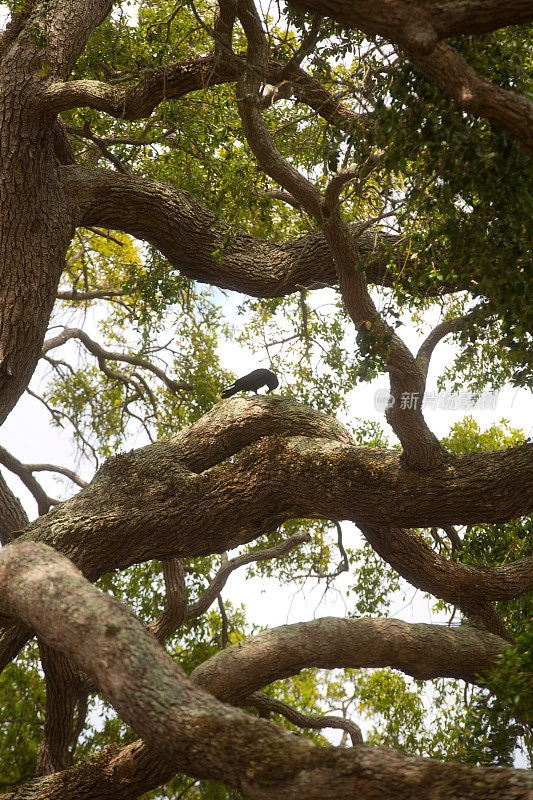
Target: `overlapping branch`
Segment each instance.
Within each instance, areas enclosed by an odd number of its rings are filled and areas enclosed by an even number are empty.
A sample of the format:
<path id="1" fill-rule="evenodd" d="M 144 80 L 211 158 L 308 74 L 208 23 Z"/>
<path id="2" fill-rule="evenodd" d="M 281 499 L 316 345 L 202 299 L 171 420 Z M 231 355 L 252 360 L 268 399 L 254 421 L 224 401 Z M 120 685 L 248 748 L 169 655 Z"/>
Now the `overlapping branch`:
<path id="1" fill-rule="evenodd" d="M 246 699 L 244 704 L 252 706 L 263 712 L 278 714 L 299 727 L 320 730 L 327 728 L 341 729 L 350 735 L 353 746 L 362 744 L 363 740 L 360 728 L 350 720 L 338 716 L 302 714 L 288 704 L 272 697 L 262 692 L 255 692 Z"/>
<path id="2" fill-rule="evenodd" d="M 523 24 L 533 20 L 533 10 L 528 0 L 470 0 L 458 3 L 453 0 L 360 0 L 356 3 L 345 0 L 298 0 L 298 5 L 302 5 L 369 33 L 382 35 L 394 41 L 403 39 L 422 52 L 428 52 L 440 39 L 459 35 L 487 33 L 507 26 Z"/>
<path id="3" fill-rule="evenodd" d="M 45 676 L 46 690 L 46 708 L 43 739 L 39 750 L 36 775 L 45 775 L 63 770 L 72 763 L 72 754 L 69 748 L 74 728 L 74 715 L 80 687 L 79 672 L 64 655 L 43 642 L 39 641 L 40 656 Z"/>
<path id="4" fill-rule="evenodd" d="M 58 113 L 72 108 L 90 107 L 121 119 L 134 120 L 148 117 L 159 104 L 165 100 L 178 99 L 196 91 L 235 81 L 244 63 L 243 55 L 232 54 L 230 58 L 221 59 L 216 53 L 191 60 L 169 64 L 161 68 L 147 71 L 137 85 L 125 89 L 95 80 L 82 80 L 51 84 L 44 93 L 43 102 L 47 108 Z M 342 127 L 349 128 L 364 120 L 366 115 L 356 113 L 344 104 L 295 63 L 285 64 L 270 58 L 262 71 L 263 80 L 275 87 L 285 81 L 290 87 L 290 96 L 303 103 L 329 122 Z"/>
<path id="5" fill-rule="evenodd" d="M 182 559 L 174 558 L 162 561 L 162 567 L 165 589 L 166 603 L 164 611 L 160 617 L 147 627 L 153 633 L 160 643 L 164 643 L 181 625 L 185 617 L 187 603 L 186 598 L 185 576 Z"/>
<path id="6" fill-rule="evenodd" d="M 303 669 L 312 667 L 325 669 L 340 668 L 378 668 L 387 666 L 398 669 L 418 679 L 453 677 L 477 683 L 481 674 L 486 674 L 502 652 L 506 642 L 498 636 L 466 626 L 451 628 L 439 625 L 415 624 L 392 619 L 346 619 L 327 617 L 321 619 L 281 626 L 265 631 L 220 651 L 197 667 L 190 675 L 194 683 L 208 690 L 225 702 L 244 703 L 248 696 L 279 679 L 297 674 Z"/>
<path id="7" fill-rule="evenodd" d="M 437 439 L 427 426 L 422 413 L 422 402 L 425 386 L 425 378 L 411 353 L 396 333 L 381 317 L 369 293 L 365 271 L 357 268 L 357 255 L 351 230 L 341 216 L 338 199 L 342 187 L 353 175 L 349 169 L 333 177 L 324 195 L 291 164 L 277 149 L 260 112 L 259 76 L 268 58 L 268 43 L 257 11 L 252 0 L 238 0 L 238 13 L 248 41 L 247 57 L 249 66 L 243 71 L 236 85 L 236 100 L 247 141 L 261 168 L 286 191 L 300 203 L 310 217 L 321 227 L 333 257 L 345 306 L 357 328 L 371 331 L 375 348 L 383 359 L 390 376 L 391 390 L 394 403 L 387 411 L 387 418 L 401 442 L 407 464 L 418 469 L 434 468 L 443 464 L 445 455 Z M 404 406 L 399 401 L 405 395 L 417 397 L 417 402 Z"/>

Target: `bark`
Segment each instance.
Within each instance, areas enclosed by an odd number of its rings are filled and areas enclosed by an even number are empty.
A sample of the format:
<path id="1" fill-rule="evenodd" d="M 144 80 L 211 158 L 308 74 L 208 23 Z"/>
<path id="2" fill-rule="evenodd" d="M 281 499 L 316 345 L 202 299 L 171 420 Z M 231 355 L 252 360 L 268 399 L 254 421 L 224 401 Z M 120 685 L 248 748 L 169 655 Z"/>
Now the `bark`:
<path id="1" fill-rule="evenodd" d="M 19 540 L 0 550 L 0 622 L 0 667 L 12 659 L 31 635 L 38 634 L 47 685 L 47 715 L 38 771 L 61 771 L 15 790 L 9 798 L 131 798 L 160 784 L 178 771 L 227 782 L 252 798 L 438 798 L 527 798 L 531 779 L 514 770 L 488 770 L 411 758 L 373 748 L 319 748 L 223 702 L 243 700 L 265 683 L 308 666 L 391 664 L 419 677 L 444 674 L 471 679 L 491 666 L 504 645 L 499 638 L 469 628 L 452 631 L 385 621 L 327 620 L 270 632 L 212 658 L 189 679 L 124 607 L 91 587 L 68 561 L 42 544 L 46 542 L 69 557 L 89 579 L 154 557 L 164 561 L 169 600 L 165 616 L 153 627 L 161 640 L 184 619 L 200 613 L 227 576 L 231 561 L 195 606 L 186 607 L 181 558 L 223 552 L 273 530 L 292 517 L 353 519 L 377 549 L 413 583 L 482 616 L 487 626 L 498 629 L 488 602 L 515 597 L 533 588 L 531 558 L 497 568 L 453 564 L 436 556 L 417 534 L 399 527 L 504 521 L 533 510 L 533 449 L 530 444 L 503 452 L 445 457 L 418 417 L 393 411 L 405 452 L 357 448 L 341 425 L 290 401 L 275 397 L 230 400 L 172 439 L 110 460 L 78 495 L 35 522 Z M 366 281 L 391 285 L 390 258 L 405 267 L 401 241 L 361 226 L 341 230 L 347 241 L 343 255 L 334 253 L 340 226 L 284 244 L 265 242 L 222 225 L 188 193 L 132 176 L 73 166 L 74 156 L 57 111 L 85 104 L 131 120 L 147 115 L 163 100 L 240 77 L 238 91 L 245 127 L 261 159 L 321 225 L 325 222 L 323 197 L 285 162 L 277 161 L 268 140 L 255 137 L 261 106 L 248 103 L 261 79 L 275 86 L 287 80 L 287 92 L 335 124 L 352 130 L 361 120 L 297 66 L 270 61 L 258 20 L 243 0 L 238 11 L 249 41 L 247 66 L 241 56 L 224 59 L 218 41 L 216 55 L 146 73 L 138 85 L 125 90 L 92 81 L 69 82 L 70 73 L 92 32 L 111 10 L 111 0 L 52 0 L 28 5 L 0 41 L 0 202 L 2 210 L 0 297 L 0 423 L 26 386 L 40 354 L 68 245 L 76 225 L 115 227 L 154 244 L 188 277 L 267 298 L 339 281 L 356 322 L 370 321 Z M 459 9 L 434 1 L 430 32 L 425 20 L 412 27 L 403 44 L 415 63 L 439 80 L 439 65 L 448 64 L 445 86 L 467 110 L 483 114 L 509 128 L 527 146 L 530 135 L 529 104 L 486 84 L 437 39 L 454 31 Z M 145 742 L 105 751 L 79 768 L 67 769 L 81 669 Z M 13 497 L 0 485 L 4 511 L 1 533 L 4 543 L 25 520 Z M 424 369 L 397 346 L 394 367 L 417 387 Z M 228 44 L 235 14 L 228 4 L 216 25 Z M 354 283 L 341 264 L 346 253 L 367 275 Z M 493 0 L 491 23 L 502 19 L 502 4 Z M 93 351 L 101 360 L 115 355 L 94 346 Z M 380 5 L 383 13 L 399 8 L 399 1 Z M 507 20 L 526 13 L 513 4 Z M 410 268 L 422 274 L 425 265 L 409 260 Z M 463 287 L 441 284 L 436 293 Z"/>
<path id="2" fill-rule="evenodd" d="M 121 119 L 134 120 L 148 117 L 161 102 L 186 96 L 192 92 L 203 91 L 210 87 L 235 81 L 244 63 L 244 58 L 235 55 L 231 61 L 222 60 L 214 54 L 192 60 L 169 64 L 162 68 L 146 71 L 139 83 L 126 89 L 93 80 L 82 80 L 65 83 L 53 83 L 46 89 L 45 104 L 51 110 L 59 112 L 78 107 L 90 107 Z M 298 67 L 290 67 L 280 62 L 270 59 L 264 71 L 265 82 L 275 86 L 284 81 L 290 84 L 290 96 L 311 108 L 328 122 L 351 130 L 357 125 L 365 122 L 366 115 L 358 114 L 343 104 L 314 78 Z"/>
<path id="3" fill-rule="evenodd" d="M 24 529 L 29 523 L 28 517 L 19 500 L 14 494 L 9 487 L 0 473 L 0 545 L 6 545 L 14 536 L 15 532 Z"/>
<path id="4" fill-rule="evenodd" d="M 44 109 L 43 96 L 45 81 L 43 73 L 65 79 L 95 28 L 105 17 L 111 8 L 111 0 L 101 0 L 88 4 L 79 0 L 56 0 L 43 6 L 36 3 L 20 27 L 5 41 L 0 65 L 0 205 L 3 211 L 0 244 L 0 262 L 10 267 L 0 273 L 0 295 L 4 299 L 0 311 L 0 425 L 16 403 L 34 371 L 51 313 L 59 280 L 64 267 L 64 257 L 73 232 L 72 211 L 59 179 L 57 153 L 58 131 L 54 116 Z"/>
<path id="5" fill-rule="evenodd" d="M 414 793 L 423 800 L 446 798 L 466 800 L 526 800 L 533 784 L 530 773 L 506 769 L 478 768 L 460 764 L 446 764 L 363 746 L 354 748 L 320 748 L 269 723 L 225 704 L 193 685 L 128 610 L 87 583 L 69 562 L 45 546 L 19 541 L 0 551 L 0 587 L 7 611 L 25 623 L 33 625 L 50 647 L 58 648 L 96 681 L 115 710 L 172 769 L 198 777 L 225 781 L 252 799 L 265 800 L 274 796 L 284 799 L 304 796 L 311 799 L 364 797 L 397 800 L 411 798 Z M 70 770 L 12 793 L 5 798 L 65 798 L 79 791 L 82 782 L 84 798 L 96 797 L 87 781 L 91 775 L 100 788 L 113 786 L 113 798 L 132 796 L 131 785 L 136 779 L 131 758 L 134 748 L 146 760 L 146 752 L 136 744 L 129 747 L 130 770 L 119 775 L 105 767 L 119 754 L 100 754 L 99 771 Z M 146 785 L 146 775 L 139 779 Z"/>
<path id="6" fill-rule="evenodd" d="M 0 294 L 4 300 L 0 309 L 0 424 L 4 420 L 26 387 L 36 366 L 54 302 L 56 289 L 64 266 L 64 256 L 73 231 L 67 198 L 59 185 L 52 130 L 43 118 L 36 96 L 37 91 L 29 76 L 23 77 L 13 64 L 4 60 L 0 65 L 0 204 L 3 210 L 2 233 L 0 240 L 0 261 L 10 267 L 0 272 Z M 26 91 L 21 90 L 21 82 Z"/>
<path id="7" fill-rule="evenodd" d="M 43 739 L 39 751 L 37 763 L 37 775 L 44 775 L 62 770 L 72 763 L 72 757 L 69 747 L 72 738 L 74 714 L 80 686 L 78 672 L 64 655 L 40 640 L 39 644 L 41 663 L 45 674 L 46 692 L 46 710 Z"/>
<path id="8" fill-rule="evenodd" d="M 0 672 L 2 672 L 5 668 L 18 654 L 22 648 L 29 640 L 33 636 L 32 632 L 24 626 L 17 625 L 13 625 L 12 620 L 8 620 L 8 627 L 0 628 Z"/>
<path id="9" fill-rule="evenodd" d="M 296 170 L 277 148 L 260 112 L 260 76 L 268 59 L 269 45 L 256 9 L 251 0 L 241 0 L 237 5 L 239 17 L 248 40 L 248 67 L 244 70 L 236 86 L 236 100 L 247 141 L 261 168 L 299 203 L 322 229 L 334 261 L 344 304 L 357 329 L 372 329 L 377 352 L 382 356 L 390 376 L 391 393 L 395 403 L 387 412 L 387 418 L 402 444 L 405 460 L 409 466 L 420 470 L 442 465 L 445 456 L 439 442 L 426 424 L 422 414 L 421 406 L 425 385 L 425 379 L 413 356 L 403 342 L 380 315 L 368 291 L 368 282 L 364 268 L 357 268 L 358 258 L 349 226 L 342 220 L 339 197 L 341 189 L 350 174 L 339 173 L 329 182 L 324 195 L 306 178 Z M 400 399 L 403 393 L 416 397 L 416 403 L 407 409 L 401 408 Z"/>

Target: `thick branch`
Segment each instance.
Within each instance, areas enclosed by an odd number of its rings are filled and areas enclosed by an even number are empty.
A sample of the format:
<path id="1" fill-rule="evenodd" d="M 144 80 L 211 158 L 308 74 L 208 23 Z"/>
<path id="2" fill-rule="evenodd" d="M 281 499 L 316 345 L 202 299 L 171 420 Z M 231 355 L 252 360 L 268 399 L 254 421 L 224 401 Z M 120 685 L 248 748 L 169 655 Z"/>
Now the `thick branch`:
<path id="1" fill-rule="evenodd" d="M 73 731 L 73 722 L 79 687 L 79 681 L 78 672 L 64 655 L 49 647 L 44 642 L 39 641 L 40 656 L 45 675 L 46 689 L 46 712 L 44 728 L 44 737 L 39 750 L 37 766 L 37 775 L 45 775 L 63 770 L 70 765 L 72 760 L 69 748 Z"/>
<path id="2" fill-rule="evenodd" d="M 259 94 L 260 82 L 260 74 L 268 60 L 268 44 L 253 0 L 239 0 L 237 5 L 239 17 L 244 29 L 248 41 L 247 58 L 250 66 L 243 70 L 236 85 L 236 101 L 246 139 L 260 166 L 267 174 L 294 197 L 311 216 L 320 222 L 322 215 L 322 200 L 320 192 L 297 170 L 278 151 L 264 122 L 260 110 L 261 99 Z"/>
<path id="3" fill-rule="evenodd" d="M 449 627 L 425 624 L 413 624 L 391 619 L 344 619 L 328 617 L 320 619 L 282 626 L 265 631 L 220 651 L 195 669 L 190 676 L 196 685 L 203 687 L 225 702 L 242 703 L 247 696 L 282 678 L 298 674 L 301 670 L 312 667 L 326 669 L 392 667 L 416 678 L 425 680 L 440 677 L 453 677 L 476 683 L 479 675 L 487 674 L 507 643 L 501 638 L 469 626 Z"/>
<path id="4" fill-rule="evenodd" d="M 264 397 L 248 400 L 240 397 L 220 404 L 208 415 L 214 426 L 213 440 L 202 450 L 202 420 L 175 441 L 163 441 L 108 460 L 88 487 L 31 525 L 25 536 L 49 543 L 73 560 L 91 580 L 105 573 L 149 558 L 193 557 L 229 550 L 276 529 L 281 522 L 294 517 L 353 520 L 358 525 L 427 527 L 438 525 L 505 521 L 533 511 L 533 444 L 498 451 L 457 456 L 446 470 L 416 472 L 406 470 L 398 451 L 353 446 L 345 441 L 332 439 L 332 429 L 322 416 L 286 398 Z M 484 597 L 501 597 L 504 590 L 500 582 L 487 591 Z M 465 592 L 474 568 L 455 567 L 465 570 Z M 217 463 L 199 474 L 190 471 L 189 457 L 196 470 Z M 322 425 L 326 439 L 316 433 Z M 246 421 L 248 408 L 254 421 Z"/>
<path id="5" fill-rule="evenodd" d="M 444 764 L 371 748 L 320 748 L 269 723 L 228 706 L 194 686 L 127 609 L 86 582 L 68 561 L 49 549 L 32 543 L 17 543 L 0 550 L 0 593 L 9 612 L 34 627 L 50 646 L 60 649 L 99 684 L 103 693 L 119 714 L 171 768 L 197 777 L 226 781 L 254 800 L 305 797 L 311 800 L 331 798 L 332 786 L 339 800 L 362 796 L 404 800 L 415 795 L 422 800 L 441 798 L 471 800 L 524 800 L 533 782 L 528 774 L 512 770 L 483 769 L 461 764 Z M 119 754 L 100 754 L 100 766 L 92 780 L 100 785 L 114 781 L 114 798 L 132 796 L 130 784 L 138 781 L 132 757 L 118 787 L 116 772 L 103 764 Z M 86 781 L 88 776 L 78 769 L 58 775 L 63 793 L 76 792 L 80 779 L 84 779 L 84 798 L 95 797 Z M 56 800 L 58 786 L 51 777 L 44 782 L 48 800 Z M 31 784 L 32 798 L 38 798 L 39 784 Z"/>
<path id="6" fill-rule="evenodd" d="M 522 146 L 526 153 L 533 156 L 533 103 L 526 97 L 502 88 L 490 82 L 482 76 L 463 59 L 456 50 L 442 41 L 427 55 L 418 55 L 408 48 L 406 52 L 413 65 L 434 80 L 444 91 L 448 93 L 462 110 L 473 115 L 484 117 L 496 123 L 509 132 Z"/>
<path id="7" fill-rule="evenodd" d="M 393 403 L 386 411 L 387 419 L 402 444 L 404 457 L 408 466 L 421 470 L 434 468 L 444 463 L 445 455 L 438 440 L 426 424 L 422 411 L 422 401 L 425 389 L 425 377 L 408 348 L 396 333 L 381 317 L 368 291 L 367 277 L 364 271 L 357 268 L 357 262 L 350 230 L 336 208 L 325 220 L 322 228 L 335 261 L 339 279 L 339 285 L 345 305 L 355 325 L 362 335 L 370 337 L 376 352 L 382 356 L 389 374 Z M 401 403 L 405 396 L 414 402 Z"/>
<path id="8" fill-rule="evenodd" d="M 162 570 L 164 579 L 166 598 L 166 606 L 162 615 L 148 627 L 160 643 L 164 643 L 181 625 L 185 617 L 186 605 L 186 591 L 184 570 L 182 559 L 174 558 L 162 561 Z"/>
<path id="9" fill-rule="evenodd" d="M 83 80 L 51 84 L 46 92 L 45 104 L 56 113 L 78 107 L 89 107 L 100 110 L 120 119 L 134 120 L 148 117 L 161 102 L 180 98 L 192 92 L 205 90 L 210 87 L 234 81 L 237 77 L 236 64 L 244 64 L 244 58 L 235 55 L 231 60 L 219 58 L 215 55 L 209 55 L 201 58 L 169 64 L 161 68 L 147 71 L 136 86 L 125 89 L 94 80 Z M 366 118 L 344 105 L 322 86 L 320 82 L 295 65 L 289 65 L 270 59 L 263 71 L 265 82 L 277 87 L 284 79 L 290 81 L 291 97 L 308 106 L 329 122 L 349 129 Z"/>
<path id="10" fill-rule="evenodd" d="M 533 557 L 529 557 L 494 568 L 481 565 L 470 565 L 453 562 L 434 552 L 420 534 L 410 530 L 382 527 L 375 530 L 363 525 L 362 530 L 374 548 L 405 577 L 414 585 L 430 592 L 451 603 L 459 604 L 464 600 L 490 601 L 495 600 L 509 600 L 533 590 Z"/>
<path id="11" fill-rule="evenodd" d="M 159 249 L 176 269 L 189 278 L 260 297 L 278 297 L 301 289 L 336 284 L 337 276 L 332 256 L 322 233 L 313 233 L 285 243 L 264 241 L 224 225 L 189 193 L 152 180 L 129 176 L 85 166 L 63 168 L 64 183 L 77 210 L 77 224 L 86 227 L 97 225 L 123 231 L 149 242 Z M 364 265 L 368 282 L 391 286 L 395 280 L 386 267 L 395 254 L 382 252 L 382 244 L 397 247 L 397 264 L 403 268 L 406 259 L 400 238 L 369 229 L 361 233 L 360 225 L 352 228 L 356 264 Z M 466 287 L 444 284 L 434 289 L 435 295 Z M 413 262 L 410 268 L 413 279 L 424 270 L 424 264 Z M 408 275 L 406 289 L 411 284 Z"/>
<path id="12" fill-rule="evenodd" d="M 111 11 L 112 0 L 95 0 L 89 4 L 82 0 L 48 0 L 48 2 L 30 2 L 28 10 L 18 15 L 10 32 L 4 43 L 5 58 L 12 57 L 20 71 L 25 61 L 26 69 L 35 73 L 37 65 L 46 65 L 51 74 L 61 80 L 66 80 L 92 34 Z M 12 41 L 15 45 L 8 51 Z"/>
<path id="13" fill-rule="evenodd" d="M 487 630 L 510 641 L 509 635 L 499 616 L 490 605 L 489 601 L 520 596 L 533 588 L 533 558 L 528 558 L 496 568 L 458 564 L 450 561 L 435 553 L 419 534 L 413 531 L 396 528 L 361 526 L 362 531 L 374 549 L 406 579 L 414 586 L 457 606 L 468 616 L 479 616 Z"/>
<path id="14" fill-rule="evenodd" d="M 5 545 L 12 538 L 14 533 L 23 529 L 29 524 L 29 520 L 19 500 L 14 494 L 9 487 L 0 473 L 0 545 Z"/>
<path id="15" fill-rule="evenodd" d="M 298 4 L 312 9 L 368 33 L 382 35 L 394 41 L 405 40 L 415 49 L 426 53 L 440 39 L 458 35 L 486 33 L 506 26 L 517 25 L 533 20 L 533 10 L 528 0 L 469 0 L 465 3 L 452 0 L 360 0 L 356 3 L 346 0 L 298 0 Z"/>
<path id="16" fill-rule="evenodd" d="M 418 469 L 427 469 L 443 463 L 444 453 L 438 441 L 425 422 L 421 408 L 425 385 L 424 378 L 410 352 L 394 331 L 381 318 L 369 293 L 364 269 L 356 269 L 357 259 L 350 229 L 342 218 L 338 204 L 338 196 L 343 184 L 352 177 L 350 173 L 334 176 L 323 197 L 317 188 L 293 167 L 277 148 L 260 113 L 259 80 L 260 69 L 267 56 L 266 39 L 253 0 L 240 0 L 238 5 L 240 18 L 248 41 L 247 55 L 251 66 L 243 72 L 236 86 L 237 105 L 247 141 L 261 168 L 286 191 L 300 203 L 307 213 L 321 227 L 332 254 L 339 280 L 339 286 L 347 309 L 356 327 L 373 326 L 377 349 L 386 360 L 386 367 L 390 374 L 392 395 L 396 403 L 387 412 L 387 418 L 401 442 L 407 464 Z M 416 403 L 400 408 L 400 398 L 405 395 L 418 398 Z"/>

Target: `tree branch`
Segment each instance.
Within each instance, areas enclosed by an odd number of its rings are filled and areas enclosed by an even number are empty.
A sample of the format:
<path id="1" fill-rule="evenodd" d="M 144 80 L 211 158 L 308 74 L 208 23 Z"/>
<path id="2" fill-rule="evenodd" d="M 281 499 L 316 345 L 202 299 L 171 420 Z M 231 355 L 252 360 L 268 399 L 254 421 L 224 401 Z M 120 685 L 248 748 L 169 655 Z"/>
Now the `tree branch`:
<path id="1" fill-rule="evenodd" d="M 84 166 L 63 167 L 63 177 L 72 202 L 76 205 L 79 224 L 88 227 L 97 225 L 123 231 L 148 241 L 160 250 L 174 267 L 189 278 L 260 297 L 280 297 L 306 287 L 335 285 L 338 280 L 332 255 L 322 233 L 316 232 L 285 243 L 273 242 L 256 238 L 222 223 L 189 193 L 152 180 Z M 401 237 L 382 233 L 374 229 L 362 230 L 360 225 L 350 226 L 356 265 L 364 265 L 368 281 L 390 287 L 398 280 L 407 289 L 426 268 L 423 262 L 411 261 L 408 277 L 390 274 L 389 263 L 396 260 L 399 273 L 406 263 Z M 436 295 L 468 287 L 443 283 L 427 293 Z M 382 251 L 385 244 L 389 252 Z"/>
<path id="2" fill-rule="evenodd" d="M 460 3 L 449 0 L 358 0 L 357 5 L 348 0 L 298 0 L 298 5 L 310 8 L 368 33 L 381 35 L 394 41 L 408 41 L 413 48 L 427 53 L 440 39 L 459 35 L 487 33 L 507 26 L 523 24 L 533 20 L 533 10 L 528 0 L 470 0 Z"/>
<path id="3" fill-rule="evenodd" d="M 497 636 L 468 626 L 449 627 L 419 623 L 415 624 L 392 619 L 346 619 L 327 617 L 321 619 L 281 626 L 260 633 L 218 652 L 193 670 L 191 680 L 225 702 L 244 704 L 247 697 L 277 680 L 297 674 L 303 669 L 366 668 L 393 667 L 422 681 L 440 677 L 455 677 L 477 684 L 480 675 L 488 674 L 508 642 Z"/>
<path id="4" fill-rule="evenodd" d="M 182 97 L 192 92 L 205 90 L 210 87 L 234 81 L 237 77 L 236 62 L 241 68 L 245 60 L 242 56 L 234 55 L 231 60 L 211 54 L 201 58 L 170 64 L 160 68 L 147 71 L 137 85 L 124 89 L 103 82 L 92 80 L 83 80 L 49 84 L 44 97 L 45 106 L 56 113 L 79 107 L 90 107 L 120 119 L 133 120 L 149 117 L 155 108 L 163 101 Z M 292 62 L 287 64 L 270 59 L 262 72 L 265 82 L 277 87 L 283 80 L 290 80 L 293 95 L 297 101 L 310 107 L 328 122 L 351 129 L 357 124 L 366 120 L 367 115 L 354 112 L 337 99 L 314 78 Z"/>
<path id="5" fill-rule="evenodd" d="M 354 267 L 357 261 L 350 229 L 342 218 L 338 204 L 338 197 L 343 185 L 356 174 L 356 170 L 347 170 L 333 177 L 324 195 L 291 165 L 277 149 L 260 113 L 259 76 L 268 56 L 267 42 L 253 0 L 239 0 L 238 13 L 248 41 L 247 59 L 250 65 L 238 80 L 236 88 L 236 99 L 246 139 L 261 168 L 286 191 L 295 198 L 322 229 L 334 260 L 342 296 L 349 314 L 358 329 L 371 329 L 375 348 L 384 359 L 390 375 L 392 396 L 396 402 L 387 411 L 387 419 L 403 445 L 405 461 L 411 468 L 426 469 L 444 464 L 445 454 L 438 441 L 425 422 L 422 412 L 422 403 L 425 381 L 411 353 L 394 331 L 382 319 L 368 291 L 366 273 Z M 405 406 L 400 401 L 404 395 L 416 398 L 416 402 Z"/>
<path id="6" fill-rule="evenodd" d="M 427 55 L 419 55 L 407 49 L 406 54 L 415 67 L 434 80 L 457 104 L 462 110 L 470 114 L 483 117 L 497 124 L 510 133 L 521 145 L 528 155 L 533 155 L 533 103 L 524 96 L 502 88 L 484 78 L 462 58 L 456 50 L 446 43 L 441 42 Z"/>
<path id="7" fill-rule="evenodd" d="M 18 47 L 18 65 L 20 70 L 21 53 L 28 62 L 37 57 L 40 63 L 46 64 L 50 69 L 51 75 L 62 80 L 66 80 L 92 34 L 110 12 L 112 7 L 112 0 L 95 0 L 89 4 L 76 0 L 50 0 L 46 3 L 38 2 L 30 2 L 30 13 L 23 13 L 15 27 Z"/>
<path id="8" fill-rule="evenodd" d="M 82 302 L 97 299 L 111 299 L 122 296 L 126 293 L 121 290 L 110 288 L 104 288 L 87 291 L 79 291 L 75 289 L 69 290 L 59 290 L 56 295 L 58 300 L 69 300 Z"/>
<path id="9" fill-rule="evenodd" d="M 62 466 L 51 464 L 41 463 L 43 464 L 27 464 L 26 468 L 32 472 L 41 472 L 39 471 L 54 472 L 63 475 L 82 488 L 87 487 L 87 482 L 79 477 L 74 471 Z"/>
<path id="10" fill-rule="evenodd" d="M 73 762 L 69 748 L 74 728 L 74 714 L 80 686 L 78 671 L 62 653 L 58 652 L 39 640 L 40 655 L 46 681 L 46 711 L 43 740 L 39 750 L 36 774 L 40 776 L 62 771 Z"/>
<path id="11" fill-rule="evenodd" d="M 29 523 L 29 519 L 20 501 L 10 489 L 2 475 L 0 473 L 0 545 L 6 545 L 13 537 L 15 532 L 23 530 Z"/>
<path id="12" fill-rule="evenodd" d="M 434 552 L 417 532 L 403 529 L 362 525 L 361 530 L 375 551 L 387 561 L 394 569 L 414 586 L 459 607 L 466 615 L 480 617 L 488 630 L 505 639 L 511 640 L 499 617 L 488 603 L 493 600 L 503 600 L 522 595 L 533 589 L 533 556 L 499 567 L 494 568 L 477 565 L 466 565 L 450 561 Z"/>
<path id="13" fill-rule="evenodd" d="M 33 496 L 37 503 L 39 515 L 47 514 L 51 506 L 57 502 L 46 494 L 39 483 L 33 476 L 30 465 L 25 465 L 17 459 L 4 448 L 0 446 L 0 463 L 10 471 L 18 476 Z"/>
<path id="14" fill-rule="evenodd" d="M 311 540 L 308 533 L 300 533 L 293 536 L 275 546 L 252 552 L 238 556 L 223 563 L 210 583 L 197 602 L 187 607 L 185 615 L 185 619 L 197 618 L 205 612 L 220 594 L 230 576 L 236 569 L 248 564 L 276 558 L 286 554 L 302 543 Z"/>
<path id="15" fill-rule="evenodd" d="M 174 558 L 162 561 L 162 566 L 166 595 L 166 606 L 162 616 L 147 627 L 162 645 L 181 625 L 184 619 L 187 604 L 186 597 L 185 577 L 182 559 Z"/>
<path id="16" fill-rule="evenodd" d="M 449 334 L 462 329 L 473 317 L 473 313 L 457 318 L 445 320 L 438 324 L 430 333 L 420 347 L 416 357 L 416 362 L 424 377 L 427 377 L 429 365 L 434 348 L 442 339 Z"/>

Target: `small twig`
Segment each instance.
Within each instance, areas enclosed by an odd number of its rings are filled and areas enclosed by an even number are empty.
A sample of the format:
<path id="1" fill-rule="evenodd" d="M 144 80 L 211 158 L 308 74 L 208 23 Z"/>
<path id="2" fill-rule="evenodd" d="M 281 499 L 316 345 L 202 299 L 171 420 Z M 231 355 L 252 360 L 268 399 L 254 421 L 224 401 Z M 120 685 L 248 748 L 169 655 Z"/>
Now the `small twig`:
<path id="1" fill-rule="evenodd" d="M 230 560 L 224 560 L 215 576 L 205 591 L 195 603 L 187 607 L 185 619 L 193 619 L 204 613 L 214 601 L 223 589 L 230 575 L 241 566 L 282 556 L 301 544 L 310 541 L 309 533 L 299 533 L 273 547 L 255 551 L 236 557 Z"/>
<path id="2" fill-rule="evenodd" d="M 78 339 L 97 359 L 101 370 L 106 374 L 122 382 L 127 382 L 128 378 L 109 369 L 105 364 L 106 360 L 128 363 L 151 372 L 164 382 L 173 393 L 184 390 L 189 391 L 194 389 L 194 385 L 187 382 L 178 382 L 168 377 L 163 370 L 140 356 L 135 356 L 125 353 L 118 353 L 106 350 L 88 336 L 83 330 L 75 328 L 66 328 L 55 337 L 44 342 L 41 355 L 46 355 L 48 351 L 64 344 L 71 339 Z"/>
<path id="3" fill-rule="evenodd" d="M 23 464 L 4 448 L 0 445 L 0 463 L 12 473 L 17 475 L 36 500 L 38 508 L 39 515 L 47 514 L 51 506 L 57 504 L 58 500 L 53 499 L 49 497 L 34 477 L 28 465 Z"/>
<path id="4" fill-rule="evenodd" d="M 249 705 L 261 710 L 278 714 L 299 727 L 316 729 L 337 728 L 348 732 L 352 741 L 352 746 L 363 744 L 363 739 L 361 731 L 358 725 L 352 721 L 341 717 L 329 716 L 315 716 L 305 715 L 290 706 L 286 703 L 273 698 L 262 692 L 254 692 L 246 698 L 242 705 Z"/>
<path id="5" fill-rule="evenodd" d="M 97 228 L 89 227 L 88 230 L 113 242 L 122 247 L 124 246 L 124 242 L 115 237 L 111 235 L 107 232 Z"/>
<path id="6" fill-rule="evenodd" d="M 54 472 L 65 475 L 68 478 L 82 488 L 86 487 L 88 483 L 82 479 L 73 471 L 68 468 L 56 465 L 43 463 L 45 464 L 27 464 L 26 466 L 31 472 L 45 471 Z"/>

